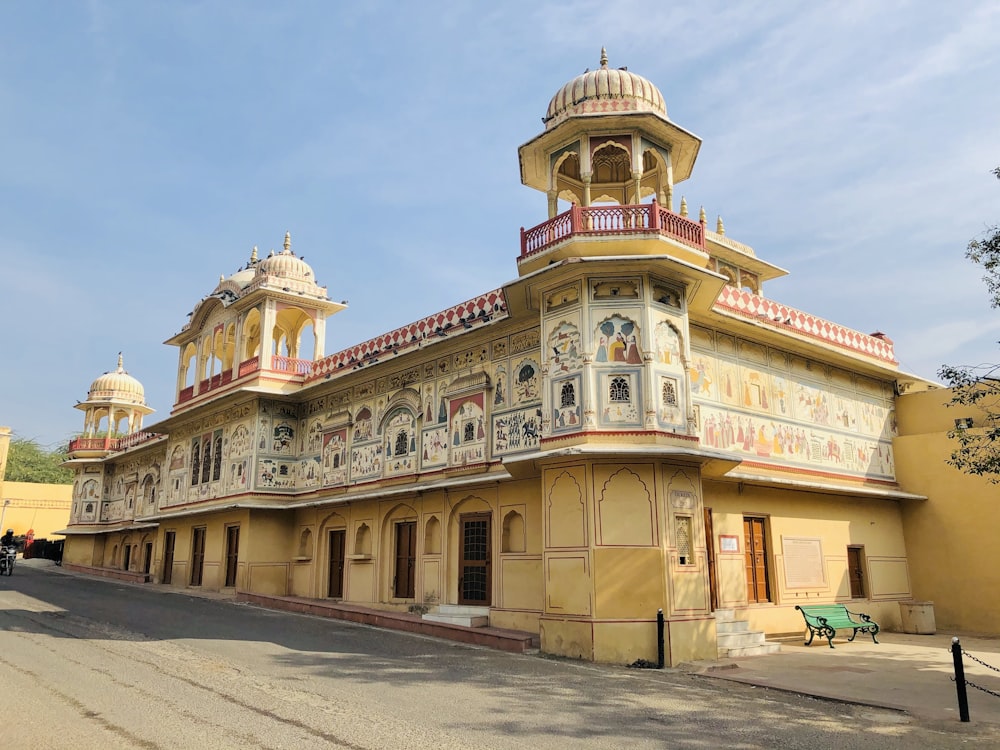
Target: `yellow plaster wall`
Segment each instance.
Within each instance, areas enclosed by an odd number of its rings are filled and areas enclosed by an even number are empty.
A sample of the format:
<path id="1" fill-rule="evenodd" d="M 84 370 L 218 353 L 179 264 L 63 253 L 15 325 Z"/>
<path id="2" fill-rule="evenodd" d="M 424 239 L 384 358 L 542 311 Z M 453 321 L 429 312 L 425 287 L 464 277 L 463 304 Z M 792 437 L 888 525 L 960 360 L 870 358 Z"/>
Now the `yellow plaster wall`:
<path id="1" fill-rule="evenodd" d="M 794 609 L 795 605 L 850 600 L 847 572 L 847 546 L 862 545 L 865 549 L 867 598 L 851 608 L 881 616 L 880 624 L 889 629 L 899 625 L 898 601 L 912 599 L 901 507 L 896 501 L 829 494 L 804 490 L 769 488 L 710 481 L 705 488 L 705 505 L 712 509 L 720 608 L 734 608 L 751 622 L 751 628 L 773 633 L 798 632 L 802 625 L 801 615 Z M 747 604 L 744 515 L 766 517 L 771 589 L 771 603 Z M 789 586 L 785 578 L 783 537 L 820 539 L 825 582 L 801 587 Z M 733 535 L 739 539 L 739 553 L 722 553 L 719 549 L 719 535 Z"/>
<path id="2" fill-rule="evenodd" d="M 64 563 L 74 564 L 88 566 L 94 565 L 95 546 L 96 540 L 100 538 L 92 535 L 71 535 L 66 538 L 63 553 L 63 559 Z"/>
<path id="3" fill-rule="evenodd" d="M 16 536 L 26 535 L 29 530 L 33 530 L 35 539 L 47 538 L 51 540 L 55 538 L 54 532 L 66 528 L 70 518 L 73 484 L 45 484 L 7 481 L 0 481 L 0 502 L 9 502 L 3 515 L 3 527 L 0 533 L 4 533 L 8 529 L 13 529 Z"/>
<path id="4" fill-rule="evenodd" d="M 910 557 L 910 568 L 915 599 L 933 602 L 937 628 L 996 634 L 1000 628 L 1000 598 L 994 594 L 1000 589 L 1000 567 L 996 562 L 997 530 L 996 524 L 1000 487 L 981 477 L 966 474 L 945 463 L 956 445 L 946 435 L 958 417 L 974 417 L 976 424 L 982 424 L 982 414 L 967 407 L 945 407 L 951 396 L 950 390 L 941 389 L 904 395 L 898 399 L 897 410 L 900 432 L 894 443 L 899 481 L 905 490 L 926 496 L 927 500 L 904 502 L 902 516 Z"/>

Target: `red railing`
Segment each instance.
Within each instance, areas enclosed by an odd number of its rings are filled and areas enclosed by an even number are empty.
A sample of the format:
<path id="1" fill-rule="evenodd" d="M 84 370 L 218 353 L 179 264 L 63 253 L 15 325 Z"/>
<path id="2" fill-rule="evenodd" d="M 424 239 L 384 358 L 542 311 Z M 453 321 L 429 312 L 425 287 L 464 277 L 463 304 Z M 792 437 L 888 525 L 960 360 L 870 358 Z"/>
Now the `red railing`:
<path id="1" fill-rule="evenodd" d="M 311 373 L 313 364 L 312 360 L 298 359 L 274 355 L 272 356 L 271 369 L 275 371 L 285 372 L 303 375 L 307 375 Z"/>
<path id="2" fill-rule="evenodd" d="M 238 371 L 238 377 L 242 377 L 260 369 L 260 359 L 258 355 L 240 363 Z"/>
<path id="3" fill-rule="evenodd" d="M 521 229 L 521 259 L 540 252 L 574 235 L 605 235 L 635 233 L 655 233 L 675 239 L 698 249 L 705 249 L 705 230 L 704 225 L 673 213 L 654 202 L 650 204 L 580 207 L 575 205 L 569 210 L 531 229 Z"/>
<path id="4" fill-rule="evenodd" d="M 84 437 L 71 440 L 68 447 L 68 452 L 81 451 L 106 451 L 115 452 L 130 448 L 158 437 L 157 433 L 139 432 L 121 437 Z"/>

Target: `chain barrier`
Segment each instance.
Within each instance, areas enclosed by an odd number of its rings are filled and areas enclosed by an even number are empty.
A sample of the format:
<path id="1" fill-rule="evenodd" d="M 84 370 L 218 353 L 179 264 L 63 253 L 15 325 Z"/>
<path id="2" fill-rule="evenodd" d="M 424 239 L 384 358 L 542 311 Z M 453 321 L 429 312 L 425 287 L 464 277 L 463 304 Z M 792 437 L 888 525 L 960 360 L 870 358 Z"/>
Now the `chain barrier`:
<path id="1" fill-rule="evenodd" d="M 996 667 L 985 662 L 977 658 L 966 651 L 962 648 L 962 654 L 966 657 L 979 664 L 993 671 L 1000 672 L 1000 668 Z"/>
<path id="2" fill-rule="evenodd" d="M 964 680 L 965 685 L 969 686 L 998 698 L 1000 698 L 1000 692 L 992 690 L 988 688 L 978 685 L 967 679 Z M 951 681 L 954 682 L 956 681 L 955 677 L 950 677 Z"/>

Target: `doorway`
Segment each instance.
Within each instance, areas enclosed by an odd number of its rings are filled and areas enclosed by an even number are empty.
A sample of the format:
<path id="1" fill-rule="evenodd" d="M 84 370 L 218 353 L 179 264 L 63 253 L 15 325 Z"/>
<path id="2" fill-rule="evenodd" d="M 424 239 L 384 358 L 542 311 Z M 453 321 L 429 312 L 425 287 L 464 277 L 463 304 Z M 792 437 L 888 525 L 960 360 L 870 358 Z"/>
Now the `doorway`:
<path id="1" fill-rule="evenodd" d="M 489 513 L 466 514 L 460 517 L 460 534 L 459 592 L 458 603 L 475 606 L 489 606 L 491 602 L 491 579 L 490 570 L 491 548 L 491 517 Z"/>
<path id="2" fill-rule="evenodd" d="M 416 532 L 416 521 L 407 521 L 396 524 L 395 547 L 395 571 L 393 593 L 395 598 L 413 598 L 415 593 Z"/>
<path id="3" fill-rule="evenodd" d="M 858 545 L 847 547 L 850 589 L 851 599 L 862 599 L 866 598 L 864 567 L 864 546 Z"/>
<path id="4" fill-rule="evenodd" d="M 748 604 L 771 602 L 769 583 L 768 552 L 766 538 L 766 519 L 762 517 L 744 517 L 744 526 Z"/>
<path id="5" fill-rule="evenodd" d="M 714 534 L 711 508 L 704 508 L 704 522 L 706 541 L 706 556 L 709 580 L 710 598 L 710 611 L 715 611 L 718 607 L 717 575 L 716 566 L 716 552 L 714 540 Z"/>
<path id="6" fill-rule="evenodd" d="M 164 535 L 164 555 L 163 568 L 161 580 L 163 584 L 170 584 L 172 579 L 172 570 L 174 561 L 175 545 L 175 531 L 167 531 Z"/>
<path id="7" fill-rule="evenodd" d="M 123 545 L 123 557 L 122 570 L 128 571 L 130 566 L 131 558 L 131 545 L 125 544 L 127 545 Z"/>
<path id="8" fill-rule="evenodd" d="M 328 597 L 339 599 L 343 598 L 346 537 L 346 530 L 340 529 L 329 531 L 329 574 Z"/>
<path id="9" fill-rule="evenodd" d="M 191 567 L 190 586 L 202 586 L 205 547 L 206 527 L 197 527 L 193 529 Z"/>
<path id="10" fill-rule="evenodd" d="M 152 542 L 145 542 L 144 554 L 143 571 L 147 576 L 150 573 L 153 553 L 153 546 Z"/>
<path id="11" fill-rule="evenodd" d="M 230 526 L 226 528 L 226 562 L 225 587 L 235 587 L 236 583 L 238 564 L 239 534 L 240 526 Z"/>

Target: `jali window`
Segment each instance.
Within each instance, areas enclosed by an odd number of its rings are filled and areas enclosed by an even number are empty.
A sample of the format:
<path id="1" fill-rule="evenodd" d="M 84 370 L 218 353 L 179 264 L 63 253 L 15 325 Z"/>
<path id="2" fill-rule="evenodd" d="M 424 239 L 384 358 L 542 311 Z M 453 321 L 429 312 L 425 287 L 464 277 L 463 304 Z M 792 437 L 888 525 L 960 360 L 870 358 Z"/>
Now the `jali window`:
<path id="1" fill-rule="evenodd" d="M 631 402 L 630 384 L 627 378 L 618 376 L 611 379 L 609 385 L 609 400 L 612 402 Z"/>

